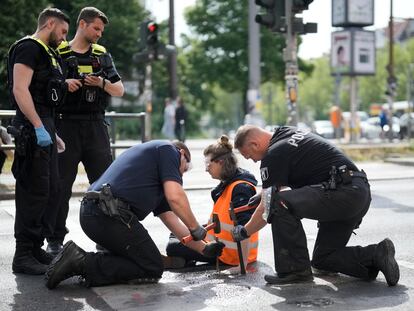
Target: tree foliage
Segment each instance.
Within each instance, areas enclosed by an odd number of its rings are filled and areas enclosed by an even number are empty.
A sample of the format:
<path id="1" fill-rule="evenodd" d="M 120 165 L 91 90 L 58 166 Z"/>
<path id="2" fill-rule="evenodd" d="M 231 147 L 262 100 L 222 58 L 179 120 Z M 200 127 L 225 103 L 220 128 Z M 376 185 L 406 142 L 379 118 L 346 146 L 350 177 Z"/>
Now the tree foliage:
<path id="1" fill-rule="evenodd" d="M 198 0 L 195 5 L 186 11 L 186 20 L 192 31 L 191 37 L 184 37 L 183 50 L 191 71 L 192 82 L 202 87 L 218 85 L 224 90 L 230 92 L 238 92 L 245 94 L 248 84 L 248 2 L 233 0 Z M 265 29 L 261 29 L 261 67 L 262 81 L 280 81 L 284 73 L 282 57 L 282 52 L 284 45 L 284 40 L 281 36 L 272 34 Z"/>
<path id="2" fill-rule="evenodd" d="M 7 82 L 6 67 L 6 58 L 10 45 L 17 40 L 27 35 L 33 34 L 36 28 L 37 22 L 37 15 L 47 4 L 47 0 L 38 0 L 34 1 L 28 0 L 1 0 L 0 29 L 0 105 L 0 109 L 10 109 L 8 101 L 8 93 L 6 89 Z"/>

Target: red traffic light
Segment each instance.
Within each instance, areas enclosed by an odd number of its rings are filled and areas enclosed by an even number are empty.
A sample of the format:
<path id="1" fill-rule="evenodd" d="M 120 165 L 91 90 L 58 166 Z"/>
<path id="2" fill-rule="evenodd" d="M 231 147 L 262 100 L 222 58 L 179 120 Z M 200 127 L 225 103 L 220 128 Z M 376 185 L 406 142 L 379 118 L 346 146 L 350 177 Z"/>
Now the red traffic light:
<path id="1" fill-rule="evenodd" d="M 148 24 L 147 27 L 147 28 L 150 33 L 153 33 L 157 31 L 158 27 L 158 25 L 154 22 L 152 22 Z"/>

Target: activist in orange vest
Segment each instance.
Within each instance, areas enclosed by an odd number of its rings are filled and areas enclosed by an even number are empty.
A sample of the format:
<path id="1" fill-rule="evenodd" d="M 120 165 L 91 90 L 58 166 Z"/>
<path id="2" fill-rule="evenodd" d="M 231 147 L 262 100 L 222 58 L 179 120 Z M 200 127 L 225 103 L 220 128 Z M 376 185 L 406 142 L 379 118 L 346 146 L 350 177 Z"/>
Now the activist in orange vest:
<path id="1" fill-rule="evenodd" d="M 210 218 L 209 223 L 211 221 L 213 213 L 217 213 L 220 221 L 221 232 L 215 235 L 214 230 L 209 230 L 205 240 L 214 240 L 216 236 L 220 242 L 225 244 L 222 254 L 219 258 L 220 263 L 225 265 L 238 266 L 235 270 L 240 271 L 239 263 L 240 265 L 237 249 L 237 244 L 233 240 L 231 233 L 233 226 L 233 221 L 231 220 L 229 210 L 232 201 L 234 208 L 246 205 L 251 197 L 256 194 L 256 189 L 257 181 L 253 175 L 247 171 L 237 166 L 237 159 L 233 151 L 233 147 L 227 136 L 222 135 L 220 139 L 214 144 L 208 146 L 204 151 L 206 171 L 210 174 L 212 178 L 220 180 L 220 183 L 212 190 L 211 194 L 212 198 L 215 203 Z M 186 259 L 186 266 L 199 262 L 215 263 L 215 259 L 207 258 L 181 244 L 174 236 L 170 236 L 169 242 L 167 246 L 167 255 L 171 257 L 180 257 Z M 244 240 L 241 244 L 245 266 L 249 263 L 255 262 L 257 258 L 258 246 L 258 234 L 254 234 L 248 239 Z M 246 224 L 256 209 L 252 209 L 237 214 L 237 219 L 239 224 Z"/>

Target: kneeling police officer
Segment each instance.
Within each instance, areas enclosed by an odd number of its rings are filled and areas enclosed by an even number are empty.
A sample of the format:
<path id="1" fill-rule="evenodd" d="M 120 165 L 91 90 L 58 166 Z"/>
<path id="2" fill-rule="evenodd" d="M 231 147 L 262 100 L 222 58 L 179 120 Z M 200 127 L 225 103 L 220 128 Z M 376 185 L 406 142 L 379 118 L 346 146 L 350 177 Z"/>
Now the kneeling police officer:
<path id="1" fill-rule="evenodd" d="M 8 76 L 8 87 L 12 105 L 16 107 L 16 114 L 8 131 L 15 137 L 16 150 L 12 169 L 16 182 L 15 196 L 16 204 L 15 228 L 16 249 L 12 265 L 13 273 L 44 274 L 52 257 L 41 248 L 45 237 L 51 236 L 56 216 L 56 199 L 58 191 L 57 146 L 63 148 L 63 142 L 56 136 L 54 123 L 55 109 L 62 101 L 67 87 L 65 83 L 61 68 L 60 59 L 53 50 L 66 38 L 69 25 L 69 18 L 59 10 L 54 8 L 47 8 L 40 13 L 36 32 L 31 36 L 23 38 L 12 45 L 9 51 L 7 64 Z"/>
<path id="2" fill-rule="evenodd" d="M 191 233 L 194 240 L 186 245 L 207 257 L 219 257 L 224 247 L 223 243 L 214 241 L 209 243 L 202 241 L 206 235 L 206 230 L 199 225 L 192 212 L 182 186 L 182 176 L 191 166 L 191 154 L 184 143 L 154 140 L 130 148 L 120 155 L 96 182 L 92 184 L 81 203 L 80 218 L 81 227 L 88 237 L 106 249 L 107 253 L 86 252 L 71 241 L 67 242 L 48 268 L 46 286 L 52 290 L 62 281 L 77 274 L 85 278 L 85 286 L 100 286 L 119 283 L 135 282 L 139 283 L 156 282 L 161 278 L 164 268 L 163 258 L 155 244 L 141 222 L 151 212 L 161 220 L 173 234 L 180 239 Z"/>
<path id="3" fill-rule="evenodd" d="M 368 280 L 375 280 L 380 270 L 383 274 L 389 286 L 397 285 L 400 276 L 398 264 L 395 258 L 395 248 L 391 239 L 385 239 L 379 243 L 366 246 L 347 246 L 353 231 L 358 227 L 369 208 L 371 200 L 370 188 L 366 174 L 358 169 L 355 164 L 338 149 L 322 138 L 315 134 L 292 127 L 278 127 L 273 133 L 252 125 L 245 125 L 238 129 L 235 139 L 235 146 L 245 158 L 261 162 L 261 175 L 263 186 L 261 201 L 250 221 L 244 226 L 235 227 L 233 232 L 234 240 L 242 240 L 264 227 L 266 222 L 271 223 L 272 229 L 276 275 L 266 275 L 265 280 L 271 284 L 281 284 L 310 281 L 313 279 L 312 268 L 330 272 L 337 272 Z M 301 223 L 302 218 L 317 220 L 319 229 L 315 243 L 312 262 L 309 258 L 306 236 Z"/>

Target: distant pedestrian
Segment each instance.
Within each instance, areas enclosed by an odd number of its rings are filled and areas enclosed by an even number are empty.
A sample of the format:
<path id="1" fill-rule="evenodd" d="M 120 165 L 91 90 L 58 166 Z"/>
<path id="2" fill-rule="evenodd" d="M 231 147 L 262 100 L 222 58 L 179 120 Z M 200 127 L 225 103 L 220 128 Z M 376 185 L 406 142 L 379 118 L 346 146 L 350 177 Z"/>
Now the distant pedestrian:
<path id="1" fill-rule="evenodd" d="M 387 133 L 389 129 L 388 126 L 388 110 L 384 108 L 382 108 L 380 113 L 379 115 L 381 130 L 381 137 L 383 140 L 386 136 L 386 131 Z"/>
<path id="2" fill-rule="evenodd" d="M 175 118 L 175 108 L 170 98 L 166 98 L 165 101 L 165 105 L 163 117 L 163 124 L 161 132 L 165 137 L 166 138 L 171 140 L 174 139 Z"/>
<path id="3" fill-rule="evenodd" d="M 6 128 L 5 128 L 2 126 L 0 126 L 0 146 L 4 144 L 11 144 L 12 142 L 11 136 L 8 134 Z M 4 164 L 7 158 L 13 155 L 13 152 L 9 150 L 4 150 L 0 149 L 0 174 L 1 174 Z"/>
<path id="4" fill-rule="evenodd" d="M 187 111 L 184 104 L 183 100 L 179 97 L 177 100 L 177 106 L 175 112 L 175 134 L 177 139 L 182 142 L 185 142 L 186 134 Z"/>

